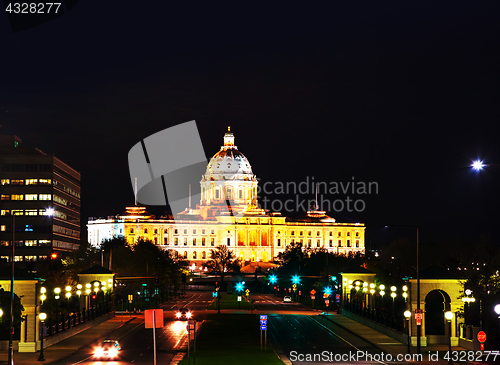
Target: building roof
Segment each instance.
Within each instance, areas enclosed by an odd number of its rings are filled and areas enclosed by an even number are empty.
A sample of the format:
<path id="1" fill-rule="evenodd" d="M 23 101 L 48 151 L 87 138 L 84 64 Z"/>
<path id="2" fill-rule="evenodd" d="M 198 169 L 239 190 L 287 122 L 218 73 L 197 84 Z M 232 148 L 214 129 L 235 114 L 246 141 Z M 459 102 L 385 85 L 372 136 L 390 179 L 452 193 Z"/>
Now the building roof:
<path id="1" fill-rule="evenodd" d="M 86 274 L 90 274 L 88 275 L 95 274 L 114 274 L 114 272 L 99 265 L 96 265 L 79 273 L 79 275 Z"/>

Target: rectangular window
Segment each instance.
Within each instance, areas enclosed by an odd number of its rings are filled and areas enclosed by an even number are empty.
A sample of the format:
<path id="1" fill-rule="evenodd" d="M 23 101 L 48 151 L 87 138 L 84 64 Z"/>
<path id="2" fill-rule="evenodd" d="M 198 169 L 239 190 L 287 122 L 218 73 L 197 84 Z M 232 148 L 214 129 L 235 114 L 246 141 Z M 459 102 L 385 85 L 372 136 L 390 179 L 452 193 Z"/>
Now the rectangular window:
<path id="1" fill-rule="evenodd" d="M 230 238 L 227 238 L 227 246 L 230 246 Z"/>
<path id="2" fill-rule="evenodd" d="M 320 247 L 320 240 L 317 240 L 317 247 Z"/>
<path id="3" fill-rule="evenodd" d="M 0 210 L 0 215 L 5 216 L 3 215 L 8 215 L 10 214 L 10 210 Z"/>
<path id="4" fill-rule="evenodd" d="M 34 230 L 34 229 L 33 225 L 25 225 L 25 232 L 33 232 Z"/>
<path id="5" fill-rule="evenodd" d="M 25 210 L 25 215 L 34 216 L 38 215 L 38 211 L 36 209 L 34 210 Z"/>
<path id="6" fill-rule="evenodd" d="M 211 234 L 213 235 L 214 234 L 214 230 L 211 230 Z"/>
<path id="7" fill-rule="evenodd" d="M 333 240 L 330 240 L 329 242 L 329 246 L 332 247 L 333 245 Z"/>
<path id="8" fill-rule="evenodd" d="M 154 234 L 158 234 L 158 229 L 154 229 Z"/>
<path id="9" fill-rule="evenodd" d="M 338 247 L 342 247 L 342 243 L 341 242 L 343 241 L 339 240 L 338 241 Z"/>
<path id="10" fill-rule="evenodd" d="M 50 179 L 39 179 L 39 184 L 47 185 L 51 185 L 52 184 L 52 180 Z"/>
<path id="11" fill-rule="evenodd" d="M 25 246 L 31 246 L 29 247 L 36 246 L 37 246 L 37 240 L 26 240 L 25 242 Z"/>
<path id="12" fill-rule="evenodd" d="M 350 247 L 350 240 L 347 240 L 347 247 Z"/>
<path id="13" fill-rule="evenodd" d="M 215 238 L 211 238 L 211 246 L 214 246 L 215 244 Z"/>
<path id="14" fill-rule="evenodd" d="M 193 246 L 196 246 L 196 238 L 193 238 Z"/>
<path id="15" fill-rule="evenodd" d="M 184 246 L 187 246 L 187 238 L 184 238 Z"/>
<path id="16" fill-rule="evenodd" d="M 14 200 L 24 200 L 24 195 L 22 194 L 12 194 L 11 199 Z"/>
<path id="17" fill-rule="evenodd" d="M 0 227 L 0 231 L 6 231 L 6 226 L 5 225 L 1 225 Z"/>
<path id="18" fill-rule="evenodd" d="M 25 196 L 25 200 L 37 200 L 38 195 L 36 194 L 26 194 Z"/>
<path id="19" fill-rule="evenodd" d="M 37 257 L 38 256 L 25 256 L 25 261 L 36 261 Z"/>
<path id="20" fill-rule="evenodd" d="M 24 185 L 24 180 L 20 180 L 16 179 L 17 180 L 12 179 L 14 180 L 11 180 L 11 184 L 14 185 Z"/>
<path id="21" fill-rule="evenodd" d="M 178 241 L 180 240 L 176 237 L 174 240 L 174 245 L 177 246 L 178 246 Z"/>
<path id="22" fill-rule="evenodd" d="M 175 233 L 177 236 L 178 232 L 178 229 L 175 229 L 174 231 L 174 235 Z"/>
<path id="23" fill-rule="evenodd" d="M 39 194 L 39 200 L 50 200 L 52 199 L 52 195 L 50 194 Z"/>
<path id="24" fill-rule="evenodd" d="M 12 210 L 12 215 L 24 215 L 24 211 L 22 210 Z"/>
<path id="25" fill-rule="evenodd" d="M 206 239 L 204 238 L 202 238 L 202 246 L 205 246 L 205 243 Z"/>
<path id="26" fill-rule="evenodd" d="M 218 199 L 216 200 L 220 199 L 220 192 L 221 191 L 217 190 L 215 192 L 215 199 Z"/>
<path id="27" fill-rule="evenodd" d="M 359 240 L 356 240 L 356 247 L 359 247 Z"/>
<path id="28" fill-rule="evenodd" d="M 1 179 L 1 185 L 9 185 L 10 183 L 10 179 Z"/>
<path id="29" fill-rule="evenodd" d="M 1 242 L 0 240 L 0 246 L 7 246 L 11 245 L 9 243 L 9 241 L 2 240 Z"/>
<path id="30" fill-rule="evenodd" d="M 51 241 L 49 240 L 39 240 L 38 243 L 39 246 L 49 246 L 51 245 Z"/>
<path id="31" fill-rule="evenodd" d="M 293 231 L 291 231 L 291 236 L 294 236 L 295 232 Z"/>
<path id="32" fill-rule="evenodd" d="M 1 200 L 10 200 L 10 195 L 3 195 L 2 193 L 1 198 Z"/>
<path id="33" fill-rule="evenodd" d="M 23 261 L 23 256 L 15 256 L 14 262 L 15 260 L 15 262 L 19 262 Z"/>
<path id="34" fill-rule="evenodd" d="M 238 193 L 238 195 L 239 199 L 243 199 L 243 191 L 240 189 Z"/>
<path id="35" fill-rule="evenodd" d="M 205 229 L 202 229 L 202 234 L 206 234 L 206 233 Z"/>
<path id="36" fill-rule="evenodd" d="M 164 240 L 164 245 L 168 245 L 168 238 L 165 237 Z"/>
<path id="37" fill-rule="evenodd" d="M 277 239 L 277 246 L 281 246 L 281 240 L 279 239 Z"/>
<path id="38" fill-rule="evenodd" d="M 193 235 L 197 234 L 196 233 L 196 229 L 193 229 Z"/>
<path id="39" fill-rule="evenodd" d="M 187 229 L 184 229 L 184 234 L 187 235 Z"/>
<path id="40" fill-rule="evenodd" d="M 38 184 L 38 179 L 26 179 L 25 181 L 26 185 L 34 185 Z"/>

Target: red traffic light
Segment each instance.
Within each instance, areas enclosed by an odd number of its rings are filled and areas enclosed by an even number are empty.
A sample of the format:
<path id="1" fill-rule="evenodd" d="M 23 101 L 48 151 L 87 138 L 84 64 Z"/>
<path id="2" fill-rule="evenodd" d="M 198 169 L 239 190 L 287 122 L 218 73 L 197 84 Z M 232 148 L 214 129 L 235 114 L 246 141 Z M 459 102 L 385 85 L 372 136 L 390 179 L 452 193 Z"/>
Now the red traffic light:
<path id="1" fill-rule="evenodd" d="M 57 258 L 57 254 L 56 253 L 52 253 L 51 256 L 52 259 L 56 259 Z"/>
<path id="2" fill-rule="evenodd" d="M 97 296 L 94 294 L 90 297 L 94 300 L 95 300 Z"/>

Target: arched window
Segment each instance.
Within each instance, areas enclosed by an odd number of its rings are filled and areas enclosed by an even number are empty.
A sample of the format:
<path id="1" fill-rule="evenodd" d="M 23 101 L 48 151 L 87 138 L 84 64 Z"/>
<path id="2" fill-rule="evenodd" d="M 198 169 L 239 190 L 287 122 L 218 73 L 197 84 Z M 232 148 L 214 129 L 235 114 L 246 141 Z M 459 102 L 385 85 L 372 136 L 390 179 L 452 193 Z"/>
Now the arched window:
<path id="1" fill-rule="evenodd" d="M 206 253 L 204 250 L 202 253 L 202 259 L 206 259 Z"/>
<path id="2" fill-rule="evenodd" d="M 186 259 L 187 259 L 188 254 L 187 251 L 184 251 L 184 256 L 183 254 L 185 260 Z"/>
<path id="3" fill-rule="evenodd" d="M 193 259 L 196 259 L 197 257 L 197 253 L 195 250 L 193 253 Z"/>

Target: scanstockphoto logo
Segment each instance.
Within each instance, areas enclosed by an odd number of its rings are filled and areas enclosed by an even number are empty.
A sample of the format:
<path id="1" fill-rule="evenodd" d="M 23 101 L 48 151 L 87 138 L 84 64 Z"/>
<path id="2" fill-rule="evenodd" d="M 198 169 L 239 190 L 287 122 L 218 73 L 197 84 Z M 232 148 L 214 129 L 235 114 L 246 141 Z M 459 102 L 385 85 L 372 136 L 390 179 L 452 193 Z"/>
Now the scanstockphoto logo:
<path id="1" fill-rule="evenodd" d="M 352 177 L 350 181 L 316 181 L 314 177 L 306 177 L 305 180 L 298 182 L 260 182 L 257 191 L 261 207 L 272 211 L 289 212 L 303 211 L 315 208 L 321 211 L 348 212 L 363 212 L 366 208 L 365 196 L 369 195 L 376 195 L 379 191 L 379 187 L 378 182 L 370 181 L 360 181 Z M 269 196 L 273 196 L 272 200 Z"/>
<path id="2" fill-rule="evenodd" d="M 164 206 L 168 203 L 174 216 L 175 224 L 180 223 L 175 219 L 176 214 L 187 211 L 191 201 L 199 203 L 201 196 L 200 191 L 191 195 L 189 187 L 200 187 L 200 179 L 205 172 L 208 163 L 195 121 L 189 121 L 160 131 L 142 140 L 132 147 L 128 156 L 131 182 L 135 192 L 137 202 L 145 205 Z M 240 214 L 232 209 L 230 200 L 226 200 L 227 204 L 227 210 L 234 218 Z"/>

